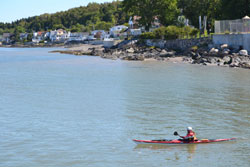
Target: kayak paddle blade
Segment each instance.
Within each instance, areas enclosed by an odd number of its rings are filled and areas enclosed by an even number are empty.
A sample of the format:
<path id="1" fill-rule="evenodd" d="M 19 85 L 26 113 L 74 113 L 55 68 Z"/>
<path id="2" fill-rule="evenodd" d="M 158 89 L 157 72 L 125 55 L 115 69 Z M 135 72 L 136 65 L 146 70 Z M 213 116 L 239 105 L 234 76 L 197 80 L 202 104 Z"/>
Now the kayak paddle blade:
<path id="1" fill-rule="evenodd" d="M 175 131 L 174 134 L 175 136 L 179 136 L 178 132 Z"/>

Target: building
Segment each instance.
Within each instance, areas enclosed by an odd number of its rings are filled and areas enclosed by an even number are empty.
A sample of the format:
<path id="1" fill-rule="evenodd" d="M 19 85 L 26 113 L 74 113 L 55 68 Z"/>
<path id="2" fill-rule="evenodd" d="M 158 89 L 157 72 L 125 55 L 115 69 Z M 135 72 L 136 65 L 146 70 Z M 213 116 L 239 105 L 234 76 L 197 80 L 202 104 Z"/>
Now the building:
<path id="1" fill-rule="evenodd" d="M 129 28 L 127 26 L 121 25 L 117 25 L 119 26 L 115 26 L 111 28 L 110 29 L 110 36 L 114 37 L 115 38 L 125 35 L 127 35 L 122 33 L 124 32 Z"/>
<path id="2" fill-rule="evenodd" d="M 250 33 L 250 17 L 246 16 L 244 18 L 235 20 L 225 20 L 215 21 L 215 32 L 216 34 L 227 33 Z"/>
<path id="3" fill-rule="evenodd" d="M 244 49 L 250 51 L 250 19 L 247 15 L 246 17 L 236 20 L 227 20 L 215 21 L 215 33 L 213 36 L 213 43 L 216 45 L 228 44 L 230 47 L 238 49 Z"/>
<path id="4" fill-rule="evenodd" d="M 75 32 L 77 33 L 70 33 L 70 35 L 68 39 L 68 42 L 81 42 L 87 40 L 87 38 L 89 34 L 90 33 L 79 33 Z"/>
<path id="5" fill-rule="evenodd" d="M 20 40 L 27 40 L 29 34 L 27 33 L 20 33 Z"/>
<path id="6" fill-rule="evenodd" d="M 2 38 L 3 41 L 1 42 L 8 44 L 10 44 L 12 42 L 11 38 L 15 35 L 11 33 L 3 33 Z"/>
<path id="7" fill-rule="evenodd" d="M 57 29 L 59 30 L 50 31 L 49 37 L 52 43 L 53 42 L 57 42 L 61 43 L 59 42 L 64 42 L 69 39 L 71 33 L 66 31 L 62 29 Z"/>

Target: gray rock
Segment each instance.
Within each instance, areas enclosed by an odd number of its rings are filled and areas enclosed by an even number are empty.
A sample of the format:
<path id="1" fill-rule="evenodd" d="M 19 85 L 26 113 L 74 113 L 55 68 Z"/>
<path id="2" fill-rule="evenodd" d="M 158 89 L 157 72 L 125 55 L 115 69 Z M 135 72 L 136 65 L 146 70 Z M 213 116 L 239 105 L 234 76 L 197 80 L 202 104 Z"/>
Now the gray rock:
<path id="1" fill-rule="evenodd" d="M 248 56 L 248 51 L 246 50 L 240 50 L 239 53 L 241 56 Z"/>
<path id="2" fill-rule="evenodd" d="M 211 54 L 218 54 L 219 52 L 219 50 L 214 48 L 213 48 L 208 52 Z"/>
<path id="3" fill-rule="evenodd" d="M 232 62 L 232 58 L 228 56 L 226 56 L 223 58 L 224 64 L 231 64 Z"/>
<path id="4" fill-rule="evenodd" d="M 226 48 L 224 50 L 223 48 L 222 54 L 227 55 L 230 53 L 230 49 Z"/>
<path id="5" fill-rule="evenodd" d="M 160 52 L 159 56 L 162 57 L 167 57 L 168 52 L 164 49 Z"/>
<path id="6" fill-rule="evenodd" d="M 222 45 L 221 46 L 222 51 L 223 50 L 229 47 L 228 44 L 224 44 Z"/>

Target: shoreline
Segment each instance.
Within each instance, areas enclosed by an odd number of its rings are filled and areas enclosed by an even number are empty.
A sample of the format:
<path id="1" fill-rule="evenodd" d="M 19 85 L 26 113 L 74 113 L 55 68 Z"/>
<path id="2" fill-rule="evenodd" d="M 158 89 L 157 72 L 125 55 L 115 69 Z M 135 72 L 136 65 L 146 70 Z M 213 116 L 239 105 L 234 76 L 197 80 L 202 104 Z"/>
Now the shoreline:
<path id="1" fill-rule="evenodd" d="M 171 49 L 163 48 L 149 47 L 144 44 L 139 44 L 132 41 L 122 45 L 118 45 L 111 48 L 104 48 L 103 45 L 79 44 L 66 44 L 40 45 L 28 46 L 18 45 L 14 45 L 8 46 L 4 45 L 0 46 L 0 47 L 11 48 L 54 48 L 52 47 L 64 48 L 64 50 L 54 50 L 49 53 L 54 53 L 69 54 L 77 56 L 98 56 L 105 59 L 117 60 L 117 59 L 129 61 L 160 61 L 176 63 L 182 63 L 197 64 L 209 66 L 217 66 L 226 67 L 241 68 L 250 69 L 250 55 L 248 55 L 247 51 L 244 51 L 243 54 L 238 50 L 230 50 L 226 44 L 222 45 L 217 48 L 199 47 L 196 46 L 191 48 L 180 51 L 176 51 Z"/>
<path id="2" fill-rule="evenodd" d="M 230 50 L 227 45 L 222 45 L 219 49 L 204 47 L 205 46 L 186 49 L 182 51 L 176 51 L 171 49 L 163 48 L 164 49 L 153 47 L 148 47 L 143 44 L 136 44 L 131 42 L 131 43 L 120 46 L 119 45 L 112 48 L 105 48 L 101 45 L 96 45 L 82 44 L 71 46 L 67 46 L 67 50 L 59 50 L 51 51 L 51 53 L 71 54 L 78 56 L 98 56 L 102 58 L 114 60 L 121 59 L 119 60 L 134 61 L 163 61 L 177 63 L 182 63 L 197 64 L 209 66 L 234 67 L 241 68 L 250 69 L 250 55 L 246 54 L 248 51 L 240 50 Z"/>

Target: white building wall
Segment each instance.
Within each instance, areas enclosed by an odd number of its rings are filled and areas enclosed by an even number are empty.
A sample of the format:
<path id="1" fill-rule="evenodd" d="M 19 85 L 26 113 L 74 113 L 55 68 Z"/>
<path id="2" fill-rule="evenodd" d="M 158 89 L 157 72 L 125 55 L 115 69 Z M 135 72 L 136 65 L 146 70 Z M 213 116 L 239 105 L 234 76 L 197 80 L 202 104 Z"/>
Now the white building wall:
<path id="1" fill-rule="evenodd" d="M 239 48 L 241 46 L 245 49 L 249 51 L 250 51 L 250 34 L 216 34 L 214 35 L 213 36 L 213 43 L 217 45 L 227 44 L 232 47 L 235 48 Z"/>

